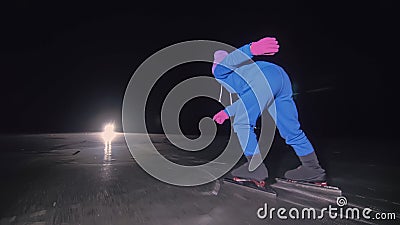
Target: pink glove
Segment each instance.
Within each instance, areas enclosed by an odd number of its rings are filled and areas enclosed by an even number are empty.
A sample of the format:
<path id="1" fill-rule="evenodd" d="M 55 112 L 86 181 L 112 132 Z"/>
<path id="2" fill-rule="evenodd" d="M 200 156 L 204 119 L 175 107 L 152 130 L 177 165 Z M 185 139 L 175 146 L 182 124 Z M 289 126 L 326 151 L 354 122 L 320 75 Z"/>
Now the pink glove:
<path id="1" fill-rule="evenodd" d="M 277 40 L 276 42 L 276 38 L 271 37 L 267 37 L 265 38 L 259 40 L 259 41 L 251 43 L 250 50 L 253 55 L 273 55 L 279 51 L 279 46 Z"/>
<path id="2" fill-rule="evenodd" d="M 222 124 L 225 120 L 229 118 L 229 115 L 223 110 L 222 110 L 219 112 L 215 115 L 214 114 L 213 120 L 217 122 L 218 124 Z"/>

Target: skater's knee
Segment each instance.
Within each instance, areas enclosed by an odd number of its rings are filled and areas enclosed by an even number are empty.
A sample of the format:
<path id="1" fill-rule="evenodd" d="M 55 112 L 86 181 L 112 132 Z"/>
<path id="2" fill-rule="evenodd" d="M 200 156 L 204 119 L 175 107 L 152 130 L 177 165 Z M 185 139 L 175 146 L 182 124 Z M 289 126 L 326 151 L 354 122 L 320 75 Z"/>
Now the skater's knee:
<path id="1" fill-rule="evenodd" d="M 239 129 L 250 129 L 251 127 L 251 125 L 249 124 L 244 124 L 234 123 L 233 126 L 234 128 Z"/>
<path id="2" fill-rule="evenodd" d="M 298 130 L 298 132 L 289 133 L 287 134 L 283 137 L 285 140 L 287 144 L 291 145 L 301 143 L 307 141 L 309 141 L 308 140 L 305 134 L 302 130 Z"/>
<path id="3" fill-rule="evenodd" d="M 235 124 L 234 122 L 233 126 L 234 130 L 237 133 L 244 132 L 248 133 L 246 132 L 254 132 L 254 127 L 256 126 L 249 124 Z"/>

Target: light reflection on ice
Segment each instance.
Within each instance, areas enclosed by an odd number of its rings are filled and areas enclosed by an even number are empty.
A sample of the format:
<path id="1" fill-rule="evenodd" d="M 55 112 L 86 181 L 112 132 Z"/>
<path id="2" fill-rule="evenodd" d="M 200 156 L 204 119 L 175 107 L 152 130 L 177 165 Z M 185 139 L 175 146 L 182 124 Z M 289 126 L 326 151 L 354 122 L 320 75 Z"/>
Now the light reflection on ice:
<path id="1" fill-rule="evenodd" d="M 104 148 L 104 161 L 106 162 L 111 161 L 112 145 L 112 140 L 115 138 L 116 134 L 114 131 L 114 124 L 112 123 L 110 123 L 105 126 L 104 131 L 102 134 L 102 135 L 104 142 L 105 147 Z"/>
<path id="2" fill-rule="evenodd" d="M 112 147 L 111 142 L 107 142 L 109 143 L 105 143 L 104 152 L 104 161 L 106 162 L 111 161 L 112 149 Z"/>
<path id="3" fill-rule="evenodd" d="M 116 134 L 114 131 L 114 124 L 110 123 L 105 126 L 104 131 L 102 134 L 102 137 L 104 141 L 104 159 L 102 171 L 102 176 L 104 180 L 110 180 L 111 178 L 111 166 L 112 146 L 112 140 L 115 138 Z"/>

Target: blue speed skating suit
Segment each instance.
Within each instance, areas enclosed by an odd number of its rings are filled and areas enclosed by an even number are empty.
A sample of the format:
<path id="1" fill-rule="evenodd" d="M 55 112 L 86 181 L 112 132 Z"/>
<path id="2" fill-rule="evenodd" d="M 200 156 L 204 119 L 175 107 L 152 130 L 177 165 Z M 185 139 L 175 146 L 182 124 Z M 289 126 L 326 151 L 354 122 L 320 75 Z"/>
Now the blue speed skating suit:
<path id="1" fill-rule="evenodd" d="M 313 147 L 303 131 L 301 130 L 295 103 L 292 97 L 292 88 L 290 80 L 284 69 L 277 65 L 266 61 L 260 61 L 254 62 L 250 60 L 253 56 L 250 51 L 250 43 L 228 54 L 215 68 L 214 73 L 215 78 L 231 93 L 236 93 L 240 99 L 224 109 L 229 116 L 234 117 L 233 124 L 234 131 L 237 135 L 245 155 L 250 156 L 259 153 L 259 148 L 254 130 L 255 125 L 258 118 L 266 108 L 271 113 L 271 105 L 275 105 L 276 109 L 276 125 L 281 136 L 285 140 L 288 145 L 292 146 L 298 156 L 308 155 L 314 151 Z"/>

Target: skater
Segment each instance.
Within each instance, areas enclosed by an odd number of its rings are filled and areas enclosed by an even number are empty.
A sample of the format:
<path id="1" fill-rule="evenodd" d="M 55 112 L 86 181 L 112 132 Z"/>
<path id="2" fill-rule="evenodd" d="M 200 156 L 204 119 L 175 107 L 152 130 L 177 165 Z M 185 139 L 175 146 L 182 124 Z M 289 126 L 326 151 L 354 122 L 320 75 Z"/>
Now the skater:
<path id="1" fill-rule="evenodd" d="M 218 124 L 221 124 L 230 117 L 234 117 L 233 122 L 233 127 L 248 162 L 234 170 L 231 173 L 237 181 L 249 181 L 253 182 L 258 186 L 266 185 L 264 181 L 268 176 L 268 171 L 263 162 L 253 171 L 248 171 L 248 164 L 253 157 L 260 157 L 259 149 L 254 129 L 257 119 L 261 114 L 264 109 L 268 107 L 268 103 L 274 99 L 276 108 L 276 123 L 279 133 L 288 145 L 292 146 L 301 163 L 299 167 L 295 169 L 287 171 L 284 175 L 286 179 L 309 182 L 314 183 L 325 182 L 326 179 L 325 170 L 321 168 L 313 147 L 303 131 L 300 128 L 300 124 L 298 120 L 298 113 L 294 102 L 292 98 L 292 89 L 290 80 L 284 69 L 275 64 L 265 61 L 259 61 L 247 64 L 244 62 L 258 55 L 273 55 L 279 51 L 279 45 L 275 38 L 266 37 L 258 41 L 247 44 L 236 50 L 230 53 L 222 50 L 219 50 L 214 53 L 214 62 L 212 68 L 212 72 L 215 78 L 231 93 L 237 93 L 239 100 L 217 113 L 213 118 Z M 272 91 L 269 91 L 268 86 L 263 84 L 262 80 L 266 79 Z"/>

